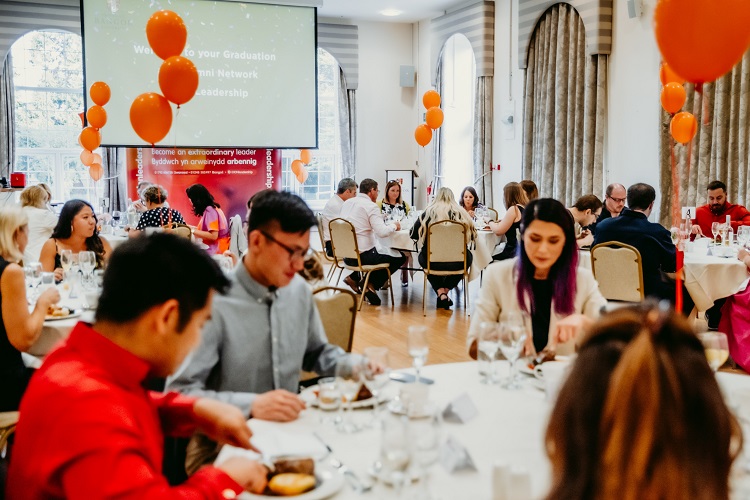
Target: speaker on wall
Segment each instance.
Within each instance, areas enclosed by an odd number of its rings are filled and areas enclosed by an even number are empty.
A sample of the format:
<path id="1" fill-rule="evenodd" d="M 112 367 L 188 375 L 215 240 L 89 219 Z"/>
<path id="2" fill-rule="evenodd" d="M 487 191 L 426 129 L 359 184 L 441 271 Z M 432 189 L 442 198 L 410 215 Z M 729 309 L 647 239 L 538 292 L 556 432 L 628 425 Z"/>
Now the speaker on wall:
<path id="1" fill-rule="evenodd" d="M 410 65 L 400 65 L 400 87 L 415 87 L 415 67 Z"/>
<path id="2" fill-rule="evenodd" d="M 627 0 L 627 6 L 629 18 L 634 18 L 642 16 L 642 9 L 641 0 Z"/>

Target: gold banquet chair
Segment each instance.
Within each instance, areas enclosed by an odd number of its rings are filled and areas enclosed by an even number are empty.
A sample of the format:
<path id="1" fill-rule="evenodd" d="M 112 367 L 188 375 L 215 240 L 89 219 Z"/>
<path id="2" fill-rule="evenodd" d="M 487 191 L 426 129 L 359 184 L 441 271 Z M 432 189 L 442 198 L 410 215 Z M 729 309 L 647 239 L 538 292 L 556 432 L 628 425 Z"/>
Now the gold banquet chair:
<path id="1" fill-rule="evenodd" d="M 642 263 L 640 252 L 634 247 L 617 241 L 611 241 L 595 245 L 591 250 L 591 265 L 593 274 L 599 285 L 600 292 L 608 300 L 631 302 L 641 302 L 644 298 Z"/>
<path id="2" fill-rule="evenodd" d="M 497 222 L 499 220 L 499 216 L 498 211 L 493 208 L 491 208 L 487 207 L 488 213 L 491 221 Z"/>
<path id="3" fill-rule="evenodd" d="M 336 270 L 339 266 L 335 258 L 330 257 L 326 254 L 323 228 L 324 226 L 324 218 L 322 213 L 317 213 L 316 215 L 318 227 L 318 231 L 321 245 L 321 251 L 317 252 L 321 258 L 326 263 L 330 265 L 328 272 L 326 274 L 326 280 L 330 281 L 332 278 Z"/>
<path id="4" fill-rule="evenodd" d="M 167 225 L 163 226 L 164 231 L 185 238 L 190 239 L 192 235 L 192 232 L 189 226 L 185 224 L 175 222 Z"/>
<path id="5" fill-rule="evenodd" d="M 459 222 L 451 220 L 443 220 L 432 223 L 428 226 L 425 245 L 427 246 L 427 265 L 423 270 L 425 274 L 423 293 L 423 315 L 426 316 L 426 292 L 428 281 L 426 276 L 433 275 L 437 276 L 456 275 L 462 275 L 465 309 L 468 314 L 469 308 L 468 283 L 467 249 L 468 239 L 467 229 L 465 225 Z M 431 267 L 434 263 L 463 262 L 463 268 L 458 270 L 436 270 Z"/>
<path id="6" fill-rule="evenodd" d="M 18 422 L 20 413 L 17 411 L 10 411 L 8 412 L 0 412 L 0 459 L 4 458 L 9 437 L 12 435 Z M 2 493 L 1 489 L 0 493 Z"/>
<path id="7" fill-rule="evenodd" d="M 349 290 L 335 287 L 323 287 L 313 292 L 314 299 L 329 343 L 339 346 L 347 352 L 351 352 L 357 309 L 357 296 Z"/>
<path id="8" fill-rule="evenodd" d="M 386 284 L 390 292 L 392 308 L 394 307 L 394 300 L 391 282 L 391 275 L 388 263 L 368 265 L 362 264 L 360 258 L 360 253 L 358 247 L 355 228 L 350 222 L 342 218 L 336 218 L 329 222 L 332 249 L 337 265 L 340 269 L 339 275 L 336 284 L 340 280 L 344 269 L 360 272 L 365 278 L 362 288 L 363 292 L 360 297 L 358 308 L 360 311 L 364 300 L 364 293 L 367 289 L 371 272 L 379 270 L 385 270 L 388 274 L 388 278 Z M 345 263 L 344 259 L 357 260 L 357 265 L 349 265 Z"/>

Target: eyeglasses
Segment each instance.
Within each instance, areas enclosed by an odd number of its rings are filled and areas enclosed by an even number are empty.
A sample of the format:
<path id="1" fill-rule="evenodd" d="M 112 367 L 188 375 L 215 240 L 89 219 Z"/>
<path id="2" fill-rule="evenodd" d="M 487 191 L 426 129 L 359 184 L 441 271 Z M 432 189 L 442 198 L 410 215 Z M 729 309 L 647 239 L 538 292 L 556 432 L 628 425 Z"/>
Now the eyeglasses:
<path id="1" fill-rule="evenodd" d="M 274 238 L 274 237 L 264 231 L 260 231 L 266 238 L 275 243 L 284 249 L 288 253 L 291 260 L 303 260 L 310 255 L 312 251 L 310 247 L 306 248 L 292 248 Z"/>
<path id="2" fill-rule="evenodd" d="M 615 198 L 611 196 L 608 195 L 607 197 L 617 203 L 624 203 L 626 202 L 626 198 Z"/>

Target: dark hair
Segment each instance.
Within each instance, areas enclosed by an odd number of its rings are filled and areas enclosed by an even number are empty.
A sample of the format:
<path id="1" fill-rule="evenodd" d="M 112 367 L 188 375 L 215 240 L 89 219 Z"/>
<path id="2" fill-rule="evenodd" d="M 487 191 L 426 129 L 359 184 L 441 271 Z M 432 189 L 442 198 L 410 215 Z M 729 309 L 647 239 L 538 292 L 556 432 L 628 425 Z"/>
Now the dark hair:
<path id="1" fill-rule="evenodd" d="M 179 330 L 183 329 L 190 320 L 194 312 L 204 307 L 211 288 L 223 293 L 229 288 L 229 282 L 216 262 L 204 251 L 198 248 L 187 239 L 165 233 L 157 233 L 125 241 L 113 252 L 104 275 L 103 288 L 96 311 L 96 320 L 107 321 L 120 324 L 135 320 L 151 308 L 174 298 L 179 302 Z"/>
<path id="2" fill-rule="evenodd" d="M 337 194 L 341 194 L 352 189 L 357 189 L 357 183 L 351 178 L 344 178 L 339 181 L 337 189 Z"/>
<path id="3" fill-rule="evenodd" d="M 632 210 L 645 210 L 654 202 L 656 195 L 653 187 L 644 183 L 637 183 L 630 186 L 627 191 L 627 199 L 628 207 Z"/>
<path id="4" fill-rule="evenodd" d="M 590 194 L 579 197 L 573 206 L 580 211 L 590 210 L 593 212 L 595 212 L 604 206 L 602 202 L 596 195 Z"/>
<path id="5" fill-rule="evenodd" d="M 531 180 L 521 180 L 520 184 L 522 188 L 526 193 L 529 201 L 533 201 L 539 197 L 539 192 L 536 184 Z"/>
<path id="6" fill-rule="evenodd" d="M 360 193 L 367 194 L 373 189 L 377 189 L 378 185 L 378 183 L 374 180 L 369 178 L 365 178 L 360 184 Z"/>
<path id="7" fill-rule="evenodd" d="M 464 196 L 467 191 L 473 195 L 474 199 L 473 204 L 471 208 L 474 209 L 478 207 L 479 201 L 478 195 L 475 189 L 471 186 L 467 186 L 462 190 L 461 195 L 458 201 L 460 206 L 465 209 L 463 200 Z"/>
<path id="8" fill-rule="evenodd" d="M 563 231 L 565 242 L 561 255 L 551 268 L 548 279 L 552 281 L 554 310 L 559 315 L 570 315 L 573 311 L 577 286 L 576 279 L 576 273 L 578 261 L 578 250 L 575 234 L 573 217 L 561 202 L 550 198 L 543 198 L 532 201 L 525 209 L 521 221 L 521 236 L 518 253 L 519 257 L 516 270 L 517 278 L 516 291 L 518 301 L 522 309 L 533 314 L 535 307 L 532 286 L 535 268 L 526 253 L 523 235 L 530 224 L 536 220 L 553 223 L 559 226 Z"/>
<path id="9" fill-rule="evenodd" d="M 269 192 L 273 192 L 276 190 L 270 189 L 265 189 L 258 191 L 255 193 L 248 199 L 247 204 L 247 209 L 251 209 L 255 201 L 255 200 Z"/>
<path id="10" fill-rule="evenodd" d="M 155 204 L 163 204 L 167 199 L 167 193 L 161 186 L 153 185 L 146 188 L 143 192 L 143 197 L 145 201 Z"/>
<path id="11" fill-rule="evenodd" d="M 722 189 L 725 193 L 726 191 L 726 184 L 721 181 L 717 180 L 710 182 L 707 187 L 707 190 L 711 190 Z"/>
<path id="12" fill-rule="evenodd" d="M 198 216 L 202 216 L 208 206 L 209 207 L 220 208 L 220 206 L 215 200 L 206 187 L 201 184 L 193 184 L 186 189 L 186 193 L 192 204 L 194 214 Z"/>
<path id="13" fill-rule="evenodd" d="M 252 230 L 264 229 L 275 220 L 279 224 L 281 231 L 288 233 L 301 233 L 317 225 L 317 219 L 306 203 L 298 196 L 287 191 L 268 191 L 254 199 L 248 222 L 248 235 Z"/>
<path id="14" fill-rule="evenodd" d="M 577 358 L 562 388 L 550 417 L 545 439 L 547 453 L 552 464 L 552 486 L 547 498 L 558 500 L 584 500 L 606 498 L 639 499 L 728 499 L 728 481 L 731 465 L 741 448 L 741 429 L 725 404 L 715 377 L 708 365 L 701 342 L 695 337 L 685 319 L 664 305 L 655 308 L 646 301 L 645 306 L 617 310 L 602 318 L 579 348 Z"/>
<path id="15" fill-rule="evenodd" d="M 383 198 L 383 202 L 390 204 L 388 193 L 391 187 L 395 186 L 399 186 L 399 194 L 395 204 L 398 205 L 402 204 L 402 199 L 401 184 L 396 180 L 392 180 L 387 182 Z"/>
<path id="16" fill-rule="evenodd" d="M 51 238 L 58 239 L 66 239 L 72 237 L 72 226 L 75 216 L 85 207 L 89 207 L 94 214 L 95 223 L 95 227 L 93 235 L 85 240 L 86 249 L 95 253 L 97 263 L 97 267 L 101 267 L 104 260 L 104 246 L 98 232 L 98 219 L 92 205 L 86 201 L 78 199 L 66 201 L 61 210 L 57 224 L 52 233 Z"/>

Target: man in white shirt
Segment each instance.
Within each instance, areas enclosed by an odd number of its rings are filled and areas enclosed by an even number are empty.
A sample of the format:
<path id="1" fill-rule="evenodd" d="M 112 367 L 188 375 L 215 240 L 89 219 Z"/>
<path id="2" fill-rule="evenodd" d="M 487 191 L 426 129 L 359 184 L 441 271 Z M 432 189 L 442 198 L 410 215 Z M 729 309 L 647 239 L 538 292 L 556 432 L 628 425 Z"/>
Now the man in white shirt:
<path id="1" fill-rule="evenodd" d="M 379 191 L 377 182 L 369 178 L 363 180 L 360 184 L 360 194 L 344 202 L 340 212 L 340 217 L 345 219 L 352 223 L 355 229 L 360 256 L 360 260 L 363 265 L 388 263 L 391 275 L 403 265 L 406 259 L 403 255 L 395 257 L 378 253 L 376 249 L 376 243 L 375 236 L 385 238 L 394 232 L 400 230 L 400 223 L 396 221 L 394 227 L 386 225 L 381 212 L 376 203 Z M 380 305 L 381 301 L 376 292 L 387 282 L 388 275 L 384 269 L 371 273 L 367 289 L 363 292 L 371 305 Z M 356 261 L 349 259 L 344 259 L 348 265 L 357 265 Z M 348 277 L 354 279 L 355 274 Z"/>
<path id="2" fill-rule="evenodd" d="M 343 178 L 338 185 L 337 193 L 327 202 L 322 212 L 323 239 L 326 253 L 329 257 L 333 256 L 330 238 L 330 232 L 328 224 L 331 220 L 339 217 L 341 209 L 345 201 L 356 196 L 358 185 L 352 178 Z"/>

